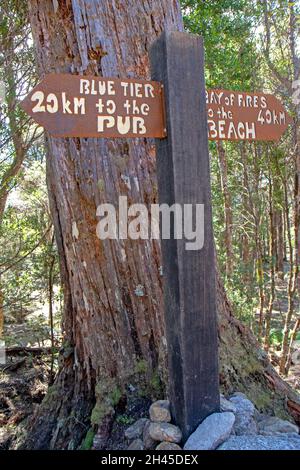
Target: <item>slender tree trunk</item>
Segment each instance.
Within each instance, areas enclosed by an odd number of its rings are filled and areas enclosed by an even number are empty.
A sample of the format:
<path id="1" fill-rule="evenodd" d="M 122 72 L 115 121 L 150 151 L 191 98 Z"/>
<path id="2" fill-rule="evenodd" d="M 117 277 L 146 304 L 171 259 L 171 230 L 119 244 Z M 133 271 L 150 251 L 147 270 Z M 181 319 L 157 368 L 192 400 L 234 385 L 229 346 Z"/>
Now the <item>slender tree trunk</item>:
<path id="1" fill-rule="evenodd" d="M 279 278 L 283 280 L 284 274 L 284 259 L 285 255 L 284 242 L 284 232 L 282 211 L 280 210 L 276 210 L 274 215 L 275 215 L 276 237 L 276 271 L 278 275 Z"/>
<path id="2" fill-rule="evenodd" d="M 288 309 L 285 318 L 282 343 L 281 348 L 280 366 L 279 367 L 280 373 L 287 374 L 287 363 L 289 347 L 289 339 L 291 323 L 294 314 L 295 306 L 295 298 L 296 286 L 298 271 L 297 266 L 295 266 L 295 255 L 292 240 L 292 234 L 290 220 L 288 200 L 288 193 L 287 184 L 284 180 L 285 207 L 287 232 L 288 243 L 289 247 L 290 263 L 290 268 L 287 292 L 288 298 Z"/>
<path id="3" fill-rule="evenodd" d="M 49 385 L 52 385 L 54 380 L 54 360 L 55 348 L 54 327 L 53 304 L 53 294 L 54 296 L 53 287 L 54 281 L 53 277 L 53 273 L 55 264 L 55 256 L 52 251 L 54 244 L 54 235 L 51 241 L 51 251 L 49 259 L 48 284 L 48 292 L 49 314 L 50 337 L 51 343 L 51 361 L 49 377 Z"/>
<path id="4" fill-rule="evenodd" d="M 52 448 L 77 448 L 91 423 L 101 428 L 113 414 L 113 396 L 131 380 L 141 364 L 147 364 L 148 378 L 157 370 L 164 371 L 165 349 L 160 251 L 159 243 L 144 241 L 100 241 L 96 236 L 96 207 L 103 202 L 117 203 L 119 194 L 128 195 L 130 202 L 144 202 L 149 204 L 157 201 L 154 146 L 152 141 L 88 139 L 58 139 L 47 135 L 48 156 L 47 165 L 47 177 L 51 207 L 60 259 L 65 301 L 63 364 L 54 384 L 32 422 L 24 447 L 33 449 Z M 141 2 L 126 0 L 110 2 L 103 0 L 77 0 L 62 2 L 30 0 L 30 15 L 41 76 L 49 72 L 63 72 L 95 75 L 149 78 L 148 50 L 152 42 L 163 29 L 183 29 L 178 1 L 156 0 Z M 278 377 L 259 349 L 253 336 L 233 317 L 223 289 L 219 281 L 218 288 L 218 309 L 220 320 L 221 382 L 225 391 L 244 390 L 255 402 L 257 385 L 265 390 L 266 406 L 287 413 L 281 405 L 288 395 L 297 419 L 298 398 Z"/>
<path id="5" fill-rule="evenodd" d="M 242 212 L 242 225 L 241 250 L 243 281 L 246 287 L 247 285 L 246 292 L 248 301 L 251 302 L 256 293 L 255 273 L 254 272 L 255 268 L 256 252 L 255 244 L 251 243 L 251 241 L 254 237 L 253 224 L 253 218 L 255 221 L 253 203 L 249 184 L 248 165 L 249 165 L 248 158 L 248 149 L 245 142 L 240 142 L 240 152 L 243 169 Z M 250 327 L 252 331 L 257 331 L 256 312 L 253 312 L 250 319 Z"/>
<path id="6" fill-rule="evenodd" d="M 266 298 L 265 286 L 264 265 L 264 261 L 266 257 L 266 251 L 265 247 L 266 245 L 264 235 L 261 230 L 263 215 L 258 202 L 260 197 L 260 190 L 259 186 L 261 178 L 261 171 L 259 162 L 262 157 L 262 150 L 260 145 L 254 144 L 253 149 L 254 180 L 253 189 L 256 198 L 255 203 L 252 201 L 252 210 L 254 219 L 255 229 L 256 257 L 256 263 L 257 267 L 256 271 L 257 275 L 257 280 L 259 291 L 259 314 L 258 337 L 259 341 L 262 342 L 264 331 L 263 332 Z"/>
<path id="7" fill-rule="evenodd" d="M 263 332 L 264 318 L 265 293 L 264 284 L 263 256 L 262 251 L 262 245 L 259 233 L 259 228 L 260 227 L 256 226 L 256 264 L 257 280 L 259 291 L 259 318 L 258 333 L 258 337 L 259 341 L 262 341 Z"/>
<path id="8" fill-rule="evenodd" d="M 230 191 L 228 187 L 228 169 L 226 152 L 222 141 L 218 141 L 217 144 L 220 171 L 221 179 L 222 190 L 224 199 L 224 211 L 225 233 L 225 239 L 226 261 L 226 276 L 228 280 L 232 277 L 233 269 L 233 263 L 234 259 L 232 237 L 232 228 L 233 220 L 232 209 L 231 196 Z"/>
<path id="9" fill-rule="evenodd" d="M 243 184 L 244 188 L 243 195 L 243 214 L 245 221 L 243 224 L 243 231 L 241 239 L 241 256 L 243 263 L 243 277 L 244 281 L 248 286 L 251 281 L 251 273 L 253 270 L 253 262 L 251 258 L 250 251 L 250 246 L 249 239 L 251 236 L 252 230 L 252 226 L 249 222 L 249 217 L 251 214 L 251 210 L 250 208 L 251 204 L 249 200 L 249 193 L 250 191 L 249 186 L 248 175 L 246 167 L 247 166 L 246 155 L 246 150 L 244 142 L 241 145 L 241 151 L 243 163 Z"/>
<path id="10" fill-rule="evenodd" d="M 295 306 L 294 298 L 295 290 L 295 283 L 294 285 L 295 278 L 291 275 L 289 280 L 288 289 L 288 310 L 286 314 L 283 332 L 283 336 L 281 349 L 280 366 L 279 370 L 281 374 L 288 375 L 288 365 L 289 343 L 290 332 L 291 326 L 291 322 L 293 317 Z"/>
<path id="11" fill-rule="evenodd" d="M 1 284 L 1 277 L 0 280 L 0 340 L 2 339 L 4 332 L 4 299 Z"/>
<path id="12" fill-rule="evenodd" d="M 274 197 L 273 190 L 273 183 L 272 178 L 271 171 L 269 171 L 269 252 L 269 258 L 270 286 L 269 301 L 265 316 L 265 326 L 264 349 L 269 352 L 270 344 L 270 339 L 271 323 L 273 310 L 273 306 L 275 298 L 275 240 L 276 238 L 275 233 L 274 212 L 273 201 Z"/>
<path id="13" fill-rule="evenodd" d="M 287 229 L 285 216 L 283 210 L 283 230 L 284 248 L 284 261 L 287 261 L 288 257 L 287 248 L 288 245 L 287 240 Z"/>

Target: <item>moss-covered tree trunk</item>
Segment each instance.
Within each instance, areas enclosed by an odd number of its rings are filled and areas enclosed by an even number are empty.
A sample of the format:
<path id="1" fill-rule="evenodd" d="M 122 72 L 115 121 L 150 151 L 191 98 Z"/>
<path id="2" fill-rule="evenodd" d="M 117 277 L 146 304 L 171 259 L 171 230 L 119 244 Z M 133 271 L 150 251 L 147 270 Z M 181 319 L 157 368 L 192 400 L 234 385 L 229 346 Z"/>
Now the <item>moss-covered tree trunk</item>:
<path id="1" fill-rule="evenodd" d="M 111 202 L 117 205 L 119 194 L 127 195 L 130 202 L 143 202 L 150 204 L 157 201 L 154 146 L 151 140 L 57 139 L 47 135 L 48 158 L 47 169 L 48 186 L 60 258 L 65 299 L 64 322 L 65 337 L 61 368 L 57 378 L 33 421 L 25 444 L 26 448 L 76 448 L 85 434 L 91 415 L 94 424 L 109 416 L 122 388 L 136 371 L 146 369 L 140 365 L 146 364 L 149 377 L 158 370 L 163 373 L 165 361 L 165 345 L 162 303 L 162 286 L 160 248 L 156 241 L 100 241 L 96 236 L 96 208 L 100 203 Z M 179 1 L 172 0 L 75 0 L 71 1 L 29 0 L 29 9 L 39 68 L 41 77 L 48 72 L 92 75 L 149 78 L 148 48 L 163 29 L 183 29 Z M 280 396 L 274 393 L 266 374 L 267 360 L 259 356 L 255 342 L 250 333 L 232 317 L 224 292 L 220 285 L 219 294 L 221 365 L 221 381 L 227 390 L 240 389 L 251 391 L 251 398 L 255 399 L 255 386 L 264 392 L 264 405 L 272 406 L 273 397 L 281 410 L 285 404 L 286 387 Z M 274 377 L 271 368 L 268 376 Z"/>

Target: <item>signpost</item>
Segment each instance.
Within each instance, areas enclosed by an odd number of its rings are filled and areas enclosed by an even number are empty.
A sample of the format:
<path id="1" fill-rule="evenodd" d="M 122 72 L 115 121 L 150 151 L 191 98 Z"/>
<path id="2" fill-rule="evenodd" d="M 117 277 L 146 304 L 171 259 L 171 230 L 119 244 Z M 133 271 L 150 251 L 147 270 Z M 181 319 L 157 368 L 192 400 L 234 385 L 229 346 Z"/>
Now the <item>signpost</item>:
<path id="1" fill-rule="evenodd" d="M 21 104 L 24 110 L 39 124 L 55 137 L 103 137 L 110 138 L 151 137 L 162 138 L 166 137 L 164 101 L 164 92 L 162 84 L 157 82 L 128 79 L 113 79 L 65 74 L 48 74 L 30 93 Z M 206 91 L 208 134 L 210 140 L 229 140 L 236 141 L 245 140 L 278 141 L 292 120 L 276 96 L 259 93 L 247 93 L 217 89 Z"/>
<path id="2" fill-rule="evenodd" d="M 219 410 L 219 389 L 214 247 L 212 221 L 208 140 L 278 140 L 286 129 L 291 120 L 278 100 L 271 95 L 236 92 L 221 90 L 205 90 L 203 45 L 200 37 L 180 32 L 171 32 L 162 34 L 152 47 L 151 52 L 152 76 L 157 81 L 149 81 L 68 75 L 47 74 L 40 84 L 35 87 L 22 103 L 24 110 L 55 137 L 102 137 L 109 138 L 156 137 L 159 204 L 204 204 L 204 247 L 197 251 L 186 251 L 186 239 L 162 239 L 162 250 L 165 285 L 165 315 L 168 344 L 170 388 L 170 398 L 175 421 L 181 427 L 185 440 L 202 420 L 210 414 Z M 173 221 L 172 233 L 176 229 Z"/>
<path id="3" fill-rule="evenodd" d="M 219 410 L 219 385 L 216 305 L 214 243 L 213 239 L 207 123 L 204 72 L 204 55 L 202 39 L 198 36 L 177 32 L 163 34 L 153 45 L 150 54 L 153 78 L 164 84 L 166 98 L 167 138 L 156 141 L 159 202 L 171 206 L 175 203 L 184 204 L 204 204 L 204 247 L 198 251 L 185 251 L 185 240 L 161 240 L 165 282 L 164 286 L 166 327 L 168 348 L 169 370 L 169 389 L 172 411 L 176 422 L 181 428 L 185 440 L 201 421 L 210 414 Z"/>
<path id="4" fill-rule="evenodd" d="M 259 141 L 278 141 L 293 119 L 288 115 L 280 101 L 273 95 L 258 93 L 249 93 L 221 90 L 207 90 L 206 95 L 208 122 L 208 131 L 210 140 L 227 140 L 238 141 L 242 140 Z"/>

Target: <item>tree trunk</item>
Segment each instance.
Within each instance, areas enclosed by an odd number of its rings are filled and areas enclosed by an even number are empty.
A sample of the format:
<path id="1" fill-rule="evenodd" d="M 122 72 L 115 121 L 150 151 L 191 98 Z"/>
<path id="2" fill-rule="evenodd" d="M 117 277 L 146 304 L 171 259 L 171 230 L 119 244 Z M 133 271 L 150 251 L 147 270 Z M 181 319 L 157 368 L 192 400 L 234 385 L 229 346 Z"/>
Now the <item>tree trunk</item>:
<path id="1" fill-rule="evenodd" d="M 284 257 L 285 259 L 284 235 L 283 216 L 282 211 L 277 209 L 275 212 L 276 235 L 276 271 L 278 275 L 279 278 L 283 280 L 284 276 Z"/>
<path id="2" fill-rule="evenodd" d="M 54 234 L 51 240 L 51 251 L 47 259 L 48 263 L 48 293 L 49 315 L 50 338 L 51 342 L 51 362 L 49 376 L 49 385 L 52 385 L 54 380 L 54 360 L 55 348 L 54 325 L 54 314 L 53 310 L 54 290 L 54 271 L 56 258 L 53 252 L 54 242 Z"/>
<path id="3" fill-rule="evenodd" d="M 292 233 L 291 226 L 289 218 L 288 191 L 287 184 L 284 180 L 285 213 L 287 230 L 287 235 L 289 248 L 290 262 L 290 267 L 288 284 L 287 289 L 288 305 L 288 309 L 285 316 L 282 344 L 281 345 L 281 350 L 280 365 L 279 369 L 282 374 L 287 374 L 288 371 L 287 364 L 289 348 L 289 343 L 291 324 L 295 309 L 295 301 L 296 285 L 298 274 L 298 269 L 295 265 L 295 250 L 293 246 L 292 239 Z M 295 224 L 296 218 L 295 214 L 294 221 L 294 233 L 296 232 L 296 228 Z"/>
<path id="4" fill-rule="evenodd" d="M 232 240 L 232 227 L 233 221 L 232 210 L 231 195 L 228 186 L 228 169 L 226 152 L 222 141 L 218 141 L 217 144 L 220 171 L 221 179 L 222 190 L 224 201 L 224 212 L 225 234 L 226 265 L 226 276 L 229 281 L 232 276 L 233 270 L 233 266 L 234 258 Z"/>
<path id="5" fill-rule="evenodd" d="M 162 285 L 159 242 L 153 241 L 100 241 L 96 236 L 96 207 L 105 201 L 117 204 L 119 194 L 127 195 L 130 202 L 143 202 L 150 204 L 157 201 L 154 146 L 151 140 L 58 139 L 47 135 L 48 156 L 47 165 L 47 181 L 60 259 L 65 298 L 63 363 L 55 382 L 31 424 L 24 447 L 33 449 L 52 448 L 76 448 L 87 431 L 90 422 L 100 425 L 113 413 L 114 397 L 144 364 L 149 377 L 158 370 L 164 371 L 165 355 L 164 323 L 162 308 Z M 77 0 L 62 2 L 30 0 L 30 15 L 41 77 L 47 72 L 63 72 L 95 75 L 149 78 L 148 50 L 152 42 L 163 29 L 183 29 L 179 4 L 176 0 L 155 0 L 140 2 L 126 0 L 110 2 L 103 0 Z M 286 395 L 298 406 L 296 397 L 284 383 L 280 382 L 280 391 L 275 383 L 279 379 L 257 346 L 251 334 L 233 318 L 223 290 L 219 283 L 218 300 L 220 318 L 221 380 L 226 391 L 244 390 L 257 402 L 256 386 L 264 392 L 264 401 L 260 403 L 261 407 L 277 408 L 283 415 Z"/>
<path id="6" fill-rule="evenodd" d="M 268 306 L 266 310 L 265 317 L 265 328 L 264 347 L 265 351 L 269 351 L 270 347 L 270 341 L 271 323 L 272 319 L 273 309 L 275 298 L 275 255 L 276 237 L 275 233 L 276 227 L 274 221 L 274 207 L 273 203 L 274 197 L 274 191 L 271 171 L 269 167 L 269 185 L 268 183 L 269 191 L 269 252 L 269 266 L 270 284 L 269 301 Z M 268 154 L 268 159 L 270 158 Z"/>
<path id="7" fill-rule="evenodd" d="M 4 301 L 1 284 L 1 276 L 0 279 L 0 340 L 2 339 L 4 332 Z"/>
<path id="8" fill-rule="evenodd" d="M 251 282 L 251 274 L 253 271 L 253 263 L 250 252 L 250 246 L 249 239 L 252 234 L 252 227 L 248 220 L 251 213 L 251 203 L 249 199 L 249 191 L 250 193 L 248 175 L 246 167 L 247 166 L 246 149 L 245 144 L 243 141 L 240 146 L 240 150 L 243 164 L 243 185 L 244 189 L 242 194 L 243 206 L 242 215 L 244 219 L 243 226 L 243 231 L 241 237 L 241 256 L 243 264 L 243 280 L 248 286 Z"/>

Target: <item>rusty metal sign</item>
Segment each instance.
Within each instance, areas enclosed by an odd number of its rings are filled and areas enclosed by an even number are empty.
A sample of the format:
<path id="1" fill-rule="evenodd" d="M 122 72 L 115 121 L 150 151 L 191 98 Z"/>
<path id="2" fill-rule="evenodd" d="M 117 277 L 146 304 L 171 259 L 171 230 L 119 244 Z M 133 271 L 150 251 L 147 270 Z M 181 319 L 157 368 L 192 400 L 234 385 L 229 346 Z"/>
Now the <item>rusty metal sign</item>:
<path id="1" fill-rule="evenodd" d="M 159 82 L 130 79 L 116 79 L 65 74 L 48 74 L 30 93 L 20 105 L 40 125 L 55 137 L 101 137 L 112 138 L 151 137 L 162 138 L 166 137 L 166 130 L 163 87 Z M 223 140 L 278 141 L 292 120 L 279 100 L 273 95 L 258 93 L 248 93 L 217 89 L 206 91 L 209 140 Z"/>
<path id="2" fill-rule="evenodd" d="M 279 100 L 274 96 L 269 94 L 255 93 L 248 93 L 217 89 L 206 91 L 206 96 L 208 120 L 208 131 L 210 140 L 227 140 L 238 141 L 242 140 L 257 141 L 278 141 L 292 120 Z"/>
<path id="3" fill-rule="evenodd" d="M 40 125 L 53 135 L 57 137 L 104 137 L 108 138 L 149 137 L 164 138 L 166 134 L 163 88 L 159 82 L 130 79 L 116 79 L 82 76 L 67 74 L 48 74 L 30 93 L 21 104 L 24 110 Z"/>

